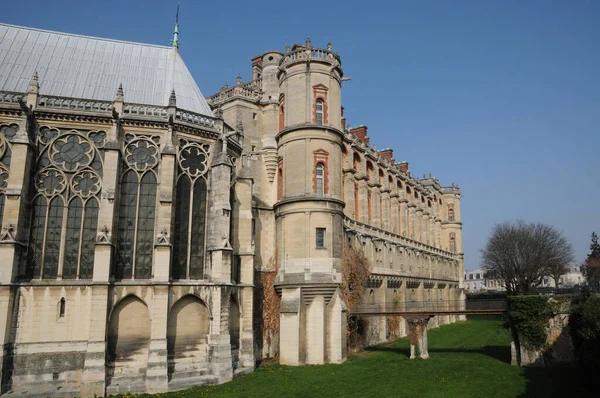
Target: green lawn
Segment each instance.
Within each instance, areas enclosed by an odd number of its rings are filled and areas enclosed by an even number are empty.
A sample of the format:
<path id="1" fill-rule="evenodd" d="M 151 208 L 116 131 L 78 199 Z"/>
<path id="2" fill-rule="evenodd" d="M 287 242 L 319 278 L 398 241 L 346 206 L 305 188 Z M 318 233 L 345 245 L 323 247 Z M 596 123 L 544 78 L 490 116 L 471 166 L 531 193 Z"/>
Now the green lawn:
<path id="1" fill-rule="evenodd" d="M 390 344 L 379 345 L 358 356 L 352 356 L 346 363 L 339 365 L 289 367 L 274 365 L 260 367 L 253 373 L 223 385 L 194 388 L 184 391 L 156 395 L 162 397 L 195 397 L 200 396 L 223 397 L 438 397 L 547 397 L 561 396 L 568 397 L 593 396 L 579 389 L 575 369 L 539 368 L 521 368 L 510 365 L 510 339 L 498 317 L 472 317 L 468 321 L 446 326 L 429 331 L 429 345 L 430 360 L 408 359 L 409 342 L 405 337 Z"/>

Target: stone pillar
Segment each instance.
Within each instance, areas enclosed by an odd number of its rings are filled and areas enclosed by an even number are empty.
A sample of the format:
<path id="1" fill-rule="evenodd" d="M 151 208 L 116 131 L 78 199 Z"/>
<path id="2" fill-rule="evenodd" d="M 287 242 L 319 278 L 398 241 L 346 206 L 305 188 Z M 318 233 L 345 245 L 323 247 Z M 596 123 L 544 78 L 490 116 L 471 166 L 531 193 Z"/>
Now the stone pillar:
<path id="1" fill-rule="evenodd" d="M 212 277 L 215 281 L 226 283 L 231 283 L 231 259 L 233 250 L 230 241 L 229 231 L 230 227 L 231 208 L 230 203 L 230 186 L 231 172 L 232 164 L 226 155 L 226 147 L 214 156 L 211 166 L 210 175 L 210 188 L 208 198 L 209 207 L 207 221 L 207 244 L 211 259 L 211 268 L 208 277 Z"/>
<path id="2" fill-rule="evenodd" d="M 408 203 L 405 199 L 400 201 L 399 219 L 400 223 L 399 230 L 401 235 L 404 236 L 410 236 L 409 231 L 409 220 L 410 218 L 408 214 L 408 208 L 407 203 Z"/>
<path id="3" fill-rule="evenodd" d="M 252 193 L 253 179 L 247 174 L 242 171 L 236 180 L 235 189 L 235 203 L 233 211 L 234 223 L 237 227 L 236 240 L 232 242 L 235 252 L 240 256 L 240 283 L 245 286 L 242 288 L 240 304 L 242 316 L 240 331 L 240 342 L 239 359 L 240 367 L 253 368 L 255 364 L 254 351 L 253 311 L 254 277 L 254 248 L 252 244 Z"/>
<path id="4" fill-rule="evenodd" d="M 435 219 L 435 239 L 437 249 L 442 247 L 441 238 L 441 220 L 439 217 Z"/>
<path id="5" fill-rule="evenodd" d="M 380 228 L 382 227 L 381 219 L 381 203 L 380 184 L 372 184 L 374 185 L 368 184 L 371 189 L 372 196 L 371 199 L 371 216 L 370 225 Z"/>
<path id="6" fill-rule="evenodd" d="M 166 391 L 168 388 L 168 371 L 167 348 L 167 328 L 169 296 L 169 286 L 153 286 L 154 294 L 150 309 L 151 313 L 151 337 L 149 349 L 148 367 L 146 373 L 146 390 L 155 392 Z"/>
<path id="7" fill-rule="evenodd" d="M 369 214 L 368 207 L 368 190 L 367 183 L 365 179 L 360 179 L 358 182 L 359 194 L 358 192 L 359 206 L 359 217 L 357 221 L 365 224 L 369 224 L 368 212 Z"/>
<path id="8" fill-rule="evenodd" d="M 27 203 L 29 198 L 28 188 L 31 184 L 31 170 L 35 162 L 33 147 L 29 140 L 28 129 L 30 129 L 27 116 L 23 115 L 22 119 L 13 121 L 20 126 L 18 131 L 11 141 L 12 155 L 9 171 L 8 185 L 4 191 L 5 199 L 2 229 L 0 233 L 0 285 L 0 319 L 3 327 L 0 327 L 0 342 L 2 346 L 0 353 L 0 367 L 2 384 L 0 392 L 6 392 L 11 384 L 10 373 L 12 369 L 12 356 L 15 340 L 13 325 L 17 322 L 18 306 L 18 288 L 9 286 L 18 278 L 21 257 L 27 252 L 25 244 L 28 240 L 29 231 L 27 225 L 29 215 Z"/>
<path id="9" fill-rule="evenodd" d="M 355 188 L 355 183 L 354 174 L 356 171 L 352 169 L 345 169 L 343 178 L 344 178 L 343 190 L 344 189 L 343 195 L 343 199 L 346 204 L 345 209 L 345 214 L 352 219 L 357 220 L 355 212 L 355 196 L 354 192 Z"/>
<path id="10" fill-rule="evenodd" d="M 219 378 L 219 384 L 233 379 L 231 348 L 229 332 L 229 323 L 228 319 L 230 294 L 230 288 L 222 286 L 214 288 L 213 300 L 211 310 L 212 317 L 210 330 L 211 332 L 209 342 L 211 354 L 210 361 L 213 374 Z"/>
<path id="11" fill-rule="evenodd" d="M 382 208 L 380 213 L 382 218 L 381 223 L 381 228 L 388 231 L 392 231 L 392 224 L 393 226 L 392 218 L 390 212 L 390 194 L 388 189 L 385 188 L 381 190 L 381 204 Z"/>
<path id="12" fill-rule="evenodd" d="M 420 207 L 416 207 L 415 210 L 415 230 L 414 235 L 415 235 L 414 239 L 420 242 L 423 242 L 423 236 L 422 234 L 423 230 L 422 226 L 423 220 L 422 210 Z"/>
<path id="13" fill-rule="evenodd" d="M 347 309 L 340 295 L 339 291 L 336 291 L 327 307 L 327 331 L 326 335 L 327 339 L 327 346 L 326 361 L 329 363 L 341 363 L 346 359 L 347 355 L 346 329 L 347 315 Z"/>
<path id="14" fill-rule="evenodd" d="M 400 234 L 401 229 L 400 228 L 399 204 L 398 199 L 398 193 L 394 192 L 390 194 L 390 209 L 391 211 L 389 223 L 391 227 L 390 228 L 391 232 L 396 234 Z"/>
<path id="15" fill-rule="evenodd" d="M 324 350 L 325 346 L 325 297 L 318 294 L 306 308 L 306 346 L 311 348 L 307 350 L 306 364 L 321 364 L 325 363 L 325 354 Z"/>
<path id="16" fill-rule="evenodd" d="M 415 219 L 415 213 L 416 205 L 410 203 L 406 206 L 408 206 L 408 237 L 411 239 L 416 240 Z"/>
<path id="17" fill-rule="evenodd" d="M 410 359 L 416 359 L 415 349 L 417 345 L 419 349 L 419 355 L 421 359 L 429 359 L 428 348 L 427 327 L 430 317 L 429 315 L 411 315 L 405 317 L 408 327 L 408 333 L 410 340 Z"/>
<path id="18" fill-rule="evenodd" d="M 300 365 L 300 338 L 301 334 L 300 331 L 301 321 L 300 317 L 301 303 L 301 293 L 300 288 L 283 288 L 280 306 L 280 364 L 285 365 Z"/>

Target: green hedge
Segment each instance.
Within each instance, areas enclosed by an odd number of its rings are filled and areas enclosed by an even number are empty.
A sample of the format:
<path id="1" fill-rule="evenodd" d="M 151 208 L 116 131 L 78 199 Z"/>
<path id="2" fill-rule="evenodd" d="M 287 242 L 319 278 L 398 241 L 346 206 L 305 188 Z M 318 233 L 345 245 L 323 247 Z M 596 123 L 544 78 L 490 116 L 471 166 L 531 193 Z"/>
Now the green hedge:
<path id="1" fill-rule="evenodd" d="M 507 314 L 509 326 L 518 333 L 520 343 L 526 348 L 532 350 L 540 350 L 546 347 L 547 335 L 546 329 L 548 322 L 552 315 L 551 307 L 548 302 L 548 297 L 540 296 L 510 296 L 508 299 L 508 309 Z"/>
<path id="2" fill-rule="evenodd" d="M 596 296 L 583 296 L 573 300 L 572 309 L 569 321 L 570 330 L 579 366 L 591 369 L 600 369 L 600 297 Z"/>

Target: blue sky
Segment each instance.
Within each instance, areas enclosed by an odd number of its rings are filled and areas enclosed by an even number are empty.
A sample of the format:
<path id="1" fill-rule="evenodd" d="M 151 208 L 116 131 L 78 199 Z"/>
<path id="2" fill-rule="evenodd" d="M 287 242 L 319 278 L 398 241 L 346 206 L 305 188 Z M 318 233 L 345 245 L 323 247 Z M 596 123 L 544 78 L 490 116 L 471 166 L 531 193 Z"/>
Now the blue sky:
<path id="1" fill-rule="evenodd" d="M 328 40 L 341 55 L 345 74 L 353 79 L 344 84 L 343 102 L 350 125 L 367 124 L 371 140 L 378 148 L 393 147 L 396 159 L 409 161 L 413 175 L 433 174 L 445 185 L 455 182 L 461 185 L 465 260 L 466 269 L 479 267 L 480 252 L 494 223 L 520 218 L 551 224 L 562 230 L 574 247 L 577 263 L 585 260 L 592 230 L 600 231 L 600 1 L 510 1 L 433 1 L 346 1 L 306 2 L 242 1 L 214 2 L 182 0 L 180 13 L 181 53 L 205 96 L 215 93 L 225 81 L 232 83 L 239 72 L 246 81 L 250 78 L 250 58 L 269 49 L 283 50 L 286 43 L 300 43 L 309 35 L 314 46 L 325 46 Z M 53 0 L 27 2 L 3 1 L 0 22 L 117 39 L 169 45 L 177 1 L 106 0 L 101 2 Z"/>

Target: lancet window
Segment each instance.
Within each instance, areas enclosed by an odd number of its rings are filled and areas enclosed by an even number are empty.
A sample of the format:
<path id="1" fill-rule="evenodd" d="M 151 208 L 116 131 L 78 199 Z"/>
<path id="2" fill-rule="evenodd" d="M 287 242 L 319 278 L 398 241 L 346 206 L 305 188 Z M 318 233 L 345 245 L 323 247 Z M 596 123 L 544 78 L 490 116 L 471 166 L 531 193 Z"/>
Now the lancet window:
<path id="1" fill-rule="evenodd" d="M 36 161 L 36 173 L 34 181 L 35 195 L 33 202 L 33 215 L 28 256 L 28 275 L 34 278 L 51 279 L 59 277 L 66 279 L 90 279 L 93 275 L 93 266 L 104 155 L 103 149 L 107 136 L 105 131 L 90 131 L 62 130 L 46 127 L 41 127 L 37 136 L 38 155 Z"/>
<path id="2" fill-rule="evenodd" d="M 147 279 L 152 277 L 157 184 L 157 169 L 159 162 L 159 149 L 160 137 L 126 134 L 122 150 L 123 170 L 120 180 L 120 193 L 115 262 L 116 279 Z"/>
<path id="3" fill-rule="evenodd" d="M 8 186 L 9 173 L 12 154 L 11 146 L 9 142 L 16 134 L 19 128 L 18 124 L 11 124 L 9 125 L 0 125 L 0 226 L 3 226 L 3 218 L 6 199 L 6 190 Z"/>
<path id="4" fill-rule="evenodd" d="M 178 163 L 178 174 L 176 184 L 176 195 L 174 215 L 175 219 L 175 225 L 173 245 L 172 279 L 202 279 L 204 275 L 205 251 L 205 242 L 208 165 L 210 150 L 210 144 L 202 143 L 180 139 L 177 157 Z"/>

